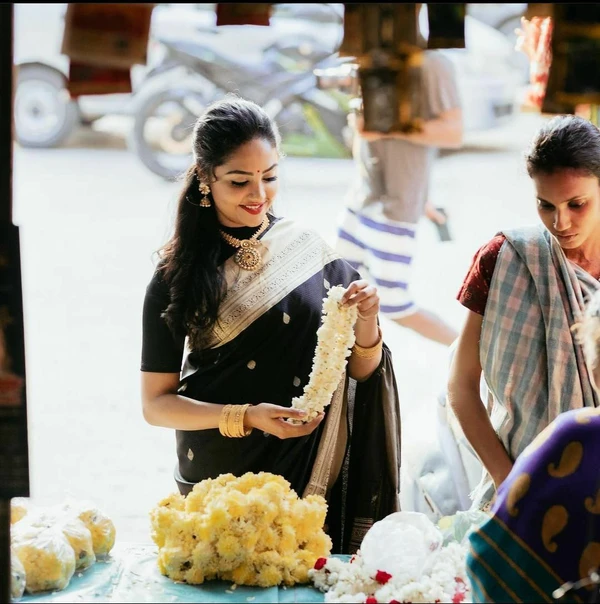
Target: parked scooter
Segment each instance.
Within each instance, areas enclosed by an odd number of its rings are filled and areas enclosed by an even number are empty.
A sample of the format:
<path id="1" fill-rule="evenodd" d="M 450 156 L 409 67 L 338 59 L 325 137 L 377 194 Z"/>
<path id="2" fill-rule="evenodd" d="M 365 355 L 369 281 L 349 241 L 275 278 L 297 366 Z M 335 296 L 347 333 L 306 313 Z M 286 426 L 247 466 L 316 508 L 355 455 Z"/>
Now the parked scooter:
<path id="1" fill-rule="evenodd" d="M 339 92 L 318 90 L 313 69 L 339 66 L 348 61 L 319 46 L 318 41 L 293 39 L 276 42 L 264 50 L 261 62 L 248 62 L 241 58 L 234 61 L 218 53 L 205 43 L 161 39 L 159 43 L 164 47 L 164 57 L 147 75 L 136 95 L 142 100 L 136 110 L 131 145 L 143 163 L 153 172 L 167 179 L 174 179 L 188 167 L 191 161 L 191 138 L 193 125 L 208 104 L 229 92 L 233 92 L 262 106 L 278 125 L 281 131 L 283 149 L 289 155 L 332 157 L 349 157 L 350 134 L 347 122 L 349 96 Z"/>

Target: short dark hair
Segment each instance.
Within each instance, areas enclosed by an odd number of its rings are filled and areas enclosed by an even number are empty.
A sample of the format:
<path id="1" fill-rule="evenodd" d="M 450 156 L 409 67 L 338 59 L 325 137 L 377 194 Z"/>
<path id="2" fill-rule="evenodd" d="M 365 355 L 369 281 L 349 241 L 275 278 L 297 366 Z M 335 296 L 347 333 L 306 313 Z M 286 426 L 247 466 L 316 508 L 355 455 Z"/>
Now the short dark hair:
<path id="1" fill-rule="evenodd" d="M 573 169 L 600 179 L 600 130 L 588 120 L 574 115 L 559 115 L 548 121 L 539 131 L 525 157 L 527 170 L 530 178 L 539 173 L 551 174 L 560 169 Z"/>

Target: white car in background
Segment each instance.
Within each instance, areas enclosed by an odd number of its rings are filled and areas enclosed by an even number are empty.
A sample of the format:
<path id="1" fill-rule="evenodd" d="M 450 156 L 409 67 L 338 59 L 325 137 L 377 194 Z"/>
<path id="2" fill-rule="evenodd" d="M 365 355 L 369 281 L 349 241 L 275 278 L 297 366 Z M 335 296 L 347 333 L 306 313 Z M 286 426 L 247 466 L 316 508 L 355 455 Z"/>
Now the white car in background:
<path id="1" fill-rule="evenodd" d="M 15 126 L 17 141 L 26 147 L 55 147 L 61 145 L 78 126 L 109 115 L 134 115 L 138 101 L 136 94 L 148 69 L 156 59 L 159 46 L 153 43 L 154 36 L 177 36 L 184 40 L 203 35 L 202 41 L 217 52 L 247 60 L 260 60 L 261 51 L 276 39 L 293 34 L 314 37 L 331 44 L 332 52 L 341 41 L 343 8 L 342 4 L 275 4 L 270 26 L 228 26 L 216 28 L 215 4 L 157 4 L 153 11 L 148 59 L 148 66 L 134 66 L 131 71 L 133 94 L 87 95 L 71 101 L 65 87 L 69 62 L 60 52 L 67 4 L 15 4 L 14 62 L 19 67 L 15 101 Z M 465 127 L 469 132 L 496 127 L 516 111 L 517 91 L 522 82 L 522 75 L 514 65 L 514 44 L 498 31 L 467 15 L 465 24 L 467 49 L 446 51 L 456 67 L 459 86 L 465 111 Z"/>

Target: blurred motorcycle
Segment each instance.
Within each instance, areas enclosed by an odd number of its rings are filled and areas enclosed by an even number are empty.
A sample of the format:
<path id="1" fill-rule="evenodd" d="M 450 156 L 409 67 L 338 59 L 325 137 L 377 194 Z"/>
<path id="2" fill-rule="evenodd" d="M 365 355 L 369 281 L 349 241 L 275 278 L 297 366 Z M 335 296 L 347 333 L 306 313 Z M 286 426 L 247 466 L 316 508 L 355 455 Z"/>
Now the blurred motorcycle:
<path id="1" fill-rule="evenodd" d="M 196 41 L 159 39 L 163 52 L 162 58 L 148 73 L 136 95 L 140 101 L 136 110 L 131 145 L 142 162 L 153 172 L 168 180 L 177 178 L 191 163 L 191 141 L 193 126 L 208 104 L 231 92 L 258 103 L 280 127 L 283 151 L 289 155 L 332 157 L 349 157 L 351 135 L 347 123 L 349 95 L 335 90 L 324 91 L 317 88 L 313 70 L 335 67 L 346 63 L 349 59 L 341 58 L 311 38 L 297 36 L 275 42 L 265 49 L 259 62 L 248 61 L 239 56 L 235 61 L 214 50 L 209 44 Z"/>

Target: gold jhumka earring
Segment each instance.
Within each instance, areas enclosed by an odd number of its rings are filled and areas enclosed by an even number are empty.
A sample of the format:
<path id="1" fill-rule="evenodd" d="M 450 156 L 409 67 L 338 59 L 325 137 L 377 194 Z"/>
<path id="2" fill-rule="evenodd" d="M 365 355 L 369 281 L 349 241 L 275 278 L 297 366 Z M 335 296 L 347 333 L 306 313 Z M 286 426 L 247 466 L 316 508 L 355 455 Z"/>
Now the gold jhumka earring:
<path id="1" fill-rule="evenodd" d="M 210 192 L 210 188 L 208 184 L 201 182 L 199 186 L 200 191 L 203 196 L 200 201 L 199 206 L 205 208 L 211 207 L 211 203 L 209 198 L 207 197 Z"/>

